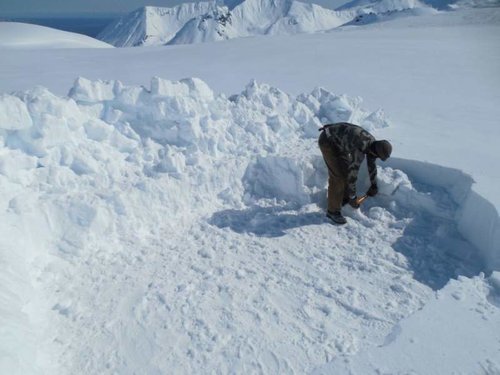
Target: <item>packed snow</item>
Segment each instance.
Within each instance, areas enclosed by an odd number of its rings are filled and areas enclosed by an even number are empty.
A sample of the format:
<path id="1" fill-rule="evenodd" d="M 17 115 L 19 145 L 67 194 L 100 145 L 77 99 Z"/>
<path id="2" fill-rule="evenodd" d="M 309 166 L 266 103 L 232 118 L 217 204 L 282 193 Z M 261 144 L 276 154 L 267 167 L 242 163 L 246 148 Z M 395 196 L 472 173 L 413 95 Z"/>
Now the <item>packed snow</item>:
<path id="1" fill-rule="evenodd" d="M 256 373 L 499 373 L 500 281 L 500 237 L 495 163 L 499 161 L 495 151 L 498 86 L 498 11 L 478 9 L 393 21 L 324 34 L 266 38 L 182 47 L 97 50 L 12 50 L 2 56 L 0 71 L 0 241 L 0 374 Z M 367 200 L 359 211 L 346 208 L 347 226 L 331 226 L 325 219 L 327 171 L 317 146 L 318 128 L 324 123 L 349 120 L 394 143 L 394 156 L 378 167 L 380 194 Z M 366 170 L 362 167 L 358 191 L 367 189 Z"/>
<path id="2" fill-rule="evenodd" d="M 114 46 L 101 41 L 84 35 L 58 30 L 52 28 L 36 25 L 13 22 L 0 22 L 0 48 L 21 48 L 25 49 L 38 48 L 48 49 L 46 48 L 111 48 Z"/>
<path id="3" fill-rule="evenodd" d="M 394 327 L 382 346 L 371 348 L 352 359 L 345 356 L 315 370 L 312 374 L 346 374 L 351 373 L 360 374 L 391 373 L 406 374 L 410 373 L 423 374 L 433 373 L 438 374 L 490 374 L 495 375 L 500 373 L 498 336 L 490 334 L 492 327 L 500 327 L 500 315 L 498 314 L 500 290 L 500 272 L 495 272 L 486 279 L 483 274 L 470 279 L 461 277 L 457 280 L 453 280 L 433 298 L 428 302 L 424 308 Z M 474 345 L 480 345 L 483 350 L 471 352 L 467 343 L 475 341 Z"/>
<path id="4" fill-rule="evenodd" d="M 373 132 L 390 125 L 381 111 L 365 111 L 359 99 L 337 96 L 320 88 L 294 98 L 276 88 L 252 81 L 241 94 L 230 97 L 215 94 L 202 80 L 190 79 L 174 82 L 153 78 L 150 88 L 123 85 L 120 81 L 94 82 L 79 77 L 66 99 L 40 88 L 1 97 L 3 146 L 1 170 L 4 231 L 2 248 L 8 249 L 22 240 L 23 254 L 5 253 L 9 274 L 21 280 L 22 290 L 6 288 L 9 313 L 21 316 L 18 323 L 8 322 L 4 329 L 19 342 L 5 342 L 7 370 L 25 369 L 25 359 L 36 354 L 40 370 L 55 365 L 62 373 L 132 372 L 267 372 L 272 373 L 307 372 L 341 354 L 352 354 L 383 339 L 398 321 L 422 307 L 435 291 L 457 275 L 473 276 L 483 269 L 485 260 L 457 231 L 456 217 L 461 204 L 443 187 L 421 185 L 416 172 L 414 181 L 400 169 L 380 168 L 380 194 L 364 210 L 347 213 L 352 220 L 347 228 L 335 228 L 326 223 L 323 215 L 326 173 L 316 147 L 317 130 L 322 122 L 353 120 Z M 59 363 L 49 364 L 50 353 L 60 353 Z M 22 276 L 34 261 L 37 265 L 28 278 Z M 32 346 L 22 340 L 29 326 Z M 37 332 L 41 320 L 50 334 Z M 41 291 L 53 298 L 41 300 L 35 295 Z"/>

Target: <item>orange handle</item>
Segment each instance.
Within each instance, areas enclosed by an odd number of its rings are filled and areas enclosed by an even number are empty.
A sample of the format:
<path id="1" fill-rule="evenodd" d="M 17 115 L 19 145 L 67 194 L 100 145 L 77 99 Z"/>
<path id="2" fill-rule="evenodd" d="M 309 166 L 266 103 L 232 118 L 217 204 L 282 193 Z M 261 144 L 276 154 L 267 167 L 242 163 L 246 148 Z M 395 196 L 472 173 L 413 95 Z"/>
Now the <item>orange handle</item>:
<path id="1" fill-rule="evenodd" d="M 366 200 L 368 196 L 367 195 L 363 195 L 363 196 L 357 198 L 356 201 L 357 204 L 360 205 Z"/>

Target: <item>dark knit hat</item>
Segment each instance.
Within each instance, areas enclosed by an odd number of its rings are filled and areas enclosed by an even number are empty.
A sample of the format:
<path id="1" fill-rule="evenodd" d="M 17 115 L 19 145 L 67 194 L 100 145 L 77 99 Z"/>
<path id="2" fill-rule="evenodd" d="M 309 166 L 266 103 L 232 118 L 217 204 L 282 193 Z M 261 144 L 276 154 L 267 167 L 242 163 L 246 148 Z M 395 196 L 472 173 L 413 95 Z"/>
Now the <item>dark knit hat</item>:
<path id="1" fill-rule="evenodd" d="M 379 158 L 384 161 L 389 158 L 392 152 L 392 145 L 386 140 L 382 140 L 378 141 L 374 141 L 372 145 L 372 149 L 373 151 L 377 156 Z"/>

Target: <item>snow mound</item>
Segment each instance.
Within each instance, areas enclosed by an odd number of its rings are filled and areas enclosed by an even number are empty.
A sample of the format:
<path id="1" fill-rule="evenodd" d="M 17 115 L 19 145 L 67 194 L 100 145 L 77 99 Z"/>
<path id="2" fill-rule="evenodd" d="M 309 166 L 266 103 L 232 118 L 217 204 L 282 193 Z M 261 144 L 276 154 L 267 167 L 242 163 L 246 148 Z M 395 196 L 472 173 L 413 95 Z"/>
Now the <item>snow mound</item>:
<path id="1" fill-rule="evenodd" d="M 66 97 L 60 97 L 41 87 L 0 97 L 0 281 L 0 324 L 2 328 L 0 372 L 99 373 L 107 370 L 119 373 L 163 373 L 167 371 L 210 372 L 251 372 L 262 368 L 271 373 L 303 373 L 341 354 L 353 354 L 365 345 L 374 345 L 401 319 L 420 308 L 432 294 L 458 275 L 473 276 L 484 268 L 498 269 L 498 219 L 485 236 L 483 221 L 467 222 L 471 211 L 495 217 L 492 212 L 469 208 L 472 182 L 462 173 L 444 168 L 423 168 L 417 163 L 395 159 L 385 168 L 379 168 L 380 196 L 368 200 L 361 211 L 348 211 L 349 225 L 340 229 L 324 225 L 326 171 L 317 146 L 318 127 L 327 122 L 354 121 L 373 132 L 390 125 L 382 111 L 364 110 L 361 99 L 337 95 L 320 88 L 295 97 L 269 85 L 251 81 L 242 92 L 229 97 L 215 93 L 205 82 L 194 77 L 172 82 L 154 76 L 149 87 L 123 85 L 120 81 L 92 81 L 78 77 Z M 499 290 L 493 281 L 488 299 L 496 302 Z M 459 230 L 478 247 L 479 253 L 460 236 Z M 359 190 L 366 188 L 367 178 L 361 175 Z M 349 280 L 364 280 L 354 287 Z"/>
<path id="2" fill-rule="evenodd" d="M 0 22 L 0 48 L 112 48 L 112 46 L 99 40 L 83 35 L 54 29 L 47 27 L 36 25 L 12 22 Z"/>

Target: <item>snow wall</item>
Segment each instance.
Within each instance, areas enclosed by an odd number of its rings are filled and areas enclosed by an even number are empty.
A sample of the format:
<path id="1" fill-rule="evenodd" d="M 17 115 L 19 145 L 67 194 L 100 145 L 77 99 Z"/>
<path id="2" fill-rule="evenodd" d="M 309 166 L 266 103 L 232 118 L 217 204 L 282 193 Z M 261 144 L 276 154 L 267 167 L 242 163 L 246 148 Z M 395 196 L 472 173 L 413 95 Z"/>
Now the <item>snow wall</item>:
<path id="1" fill-rule="evenodd" d="M 480 251 L 486 271 L 500 270 L 500 221 L 498 213 L 494 205 L 473 190 L 473 178 L 460 170 L 419 161 L 392 158 L 385 163 L 390 167 L 402 170 L 415 181 L 442 187 L 449 192 L 450 196 L 459 207 L 455 217 L 460 233 Z"/>
<path id="2" fill-rule="evenodd" d="M 41 340 L 46 334 L 46 320 L 41 312 L 55 309 L 64 313 L 64 306 L 50 306 L 44 297 L 47 285 L 57 285 L 57 274 L 65 269 L 53 269 L 54 280 L 39 279 L 54 258 L 76 263 L 82 251 L 89 251 L 89 244 L 107 243 L 109 251 L 120 252 L 120 231 L 135 231 L 139 234 L 163 222 L 179 225 L 213 214 L 214 210 L 245 207 L 261 199 L 281 200 L 296 205 L 325 202 L 326 171 L 317 146 L 318 128 L 324 123 L 346 121 L 359 124 L 372 132 L 389 125 L 382 110 L 371 112 L 362 108 L 362 99 L 338 95 L 319 88 L 295 98 L 276 88 L 253 81 L 239 94 L 228 97 L 216 94 L 200 79 L 187 79 L 175 82 L 153 77 L 150 88 L 123 85 L 120 81 L 90 81 L 79 77 L 66 97 L 59 97 L 40 87 L 10 95 L 0 95 L 0 222 L 0 354 L 0 372 L 30 374 L 50 367 L 50 356 Z M 460 208 L 456 220 L 459 229 L 481 252 L 487 269 L 500 269 L 499 218 L 495 208 L 471 189 L 472 179 L 458 170 L 411 161 L 392 158 L 387 168 L 380 168 L 380 190 L 405 203 L 421 205 L 440 215 L 439 206 L 414 191 L 405 173 L 427 184 L 435 184 L 445 188 Z"/>

